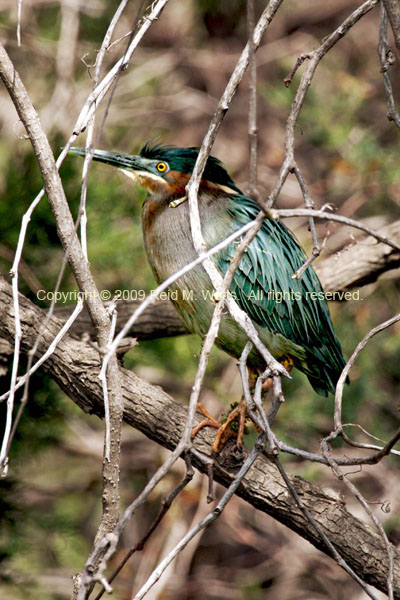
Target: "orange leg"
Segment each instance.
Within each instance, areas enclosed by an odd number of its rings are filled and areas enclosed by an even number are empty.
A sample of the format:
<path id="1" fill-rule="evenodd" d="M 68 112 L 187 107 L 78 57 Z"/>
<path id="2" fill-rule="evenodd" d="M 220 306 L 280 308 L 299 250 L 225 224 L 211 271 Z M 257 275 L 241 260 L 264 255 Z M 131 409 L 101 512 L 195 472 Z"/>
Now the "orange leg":
<path id="1" fill-rule="evenodd" d="M 246 403 L 243 397 L 239 404 L 230 412 L 225 421 L 219 428 L 217 432 L 216 438 L 212 447 L 213 452 L 216 453 L 223 448 L 226 443 L 231 437 L 236 436 L 237 438 L 237 445 L 239 446 L 243 445 L 243 438 L 247 413 L 246 410 Z M 237 432 L 231 429 L 231 425 L 239 418 L 238 428 Z"/>
<path id="2" fill-rule="evenodd" d="M 207 418 L 193 429 L 192 434 L 192 440 L 202 428 L 207 426 L 212 427 L 219 429 L 221 425 L 212 415 L 210 415 L 203 405 L 200 401 L 197 405 L 197 409 Z"/>
<path id="3" fill-rule="evenodd" d="M 192 440 L 203 427 L 212 427 L 218 430 L 216 436 L 212 449 L 216 455 L 222 449 L 231 437 L 237 437 L 237 446 L 242 446 L 247 414 L 246 400 L 242 398 L 238 405 L 228 414 L 226 419 L 222 424 L 215 419 L 205 408 L 202 403 L 198 403 L 197 408 L 203 415 L 206 418 L 192 430 Z M 289 372 L 292 368 L 294 363 L 290 357 L 285 357 L 280 361 Z M 254 389 L 255 384 L 257 377 L 257 373 L 251 370 L 249 376 L 250 389 Z M 273 386 L 273 382 L 272 378 L 267 378 L 263 385 L 263 390 L 268 390 Z M 231 427 L 235 424 L 235 428 Z"/>
<path id="4" fill-rule="evenodd" d="M 196 408 L 207 418 L 198 425 L 192 430 L 192 440 L 203 427 L 212 427 L 217 429 L 217 435 L 214 443 L 212 447 L 213 452 L 218 453 L 224 446 L 230 437 L 237 437 L 237 442 L 239 446 L 243 444 L 243 439 L 246 417 L 246 404 L 243 398 L 238 406 L 231 411 L 223 424 L 219 422 L 211 415 L 208 412 L 200 402 Z M 233 430 L 231 426 L 235 421 L 239 420 L 237 431 Z"/>

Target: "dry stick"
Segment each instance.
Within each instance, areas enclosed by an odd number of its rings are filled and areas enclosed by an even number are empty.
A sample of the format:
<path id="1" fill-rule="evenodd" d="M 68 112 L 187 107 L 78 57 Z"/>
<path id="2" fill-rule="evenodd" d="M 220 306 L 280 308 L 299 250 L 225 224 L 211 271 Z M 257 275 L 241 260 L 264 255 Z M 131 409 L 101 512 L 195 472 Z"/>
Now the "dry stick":
<path id="1" fill-rule="evenodd" d="M 202 174 L 203 172 L 210 152 L 225 115 L 229 108 L 238 87 L 242 80 L 249 63 L 249 45 L 247 44 L 242 53 L 219 102 L 212 119 L 208 130 L 202 142 L 197 160 L 194 167 L 191 179 L 187 187 L 190 204 L 190 192 L 194 199 L 197 195 Z M 254 43 L 254 50 L 257 50 L 261 42 L 262 37 L 283 1 L 284 0 L 271 0 L 266 8 L 263 12 L 255 28 L 253 37 Z"/>
<path id="2" fill-rule="evenodd" d="M 285 87 L 289 87 L 298 69 L 303 63 L 304 61 L 308 59 L 308 60 L 312 58 L 312 53 L 302 53 L 297 59 L 295 65 L 290 73 L 285 77 L 283 81 L 285 85 Z"/>
<path id="3" fill-rule="evenodd" d="M 103 347 L 106 343 L 110 326 L 110 320 L 100 298 L 88 264 L 84 256 L 76 234 L 73 221 L 50 146 L 41 126 L 38 115 L 33 107 L 26 90 L 4 48 L 0 44 L 0 75 L 15 105 L 20 118 L 26 129 L 38 160 L 49 202 L 55 218 L 58 234 L 64 250 L 69 249 L 69 261 L 80 290 L 84 293 L 87 307 L 97 331 L 99 346 Z M 110 362 L 109 377 L 110 395 L 114 404 L 119 406 L 122 412 L 122 404 L 120 390 L 119 369 L 116 357 Z M 105 522 L 106 528 L 111 528 L 115 521 L 115 515 L 110 511 Z M 110 485 L 118 483 L 114 481 Z"/>
<path id="4" fill-rule="evenodd" d="M 295 172 L 304 200 L 306 208 L 312 207 L 312 202 L 304 179 L 294 159 L 294 142 L 295 128 L 308 88 L 311 84 L 317 67 L 323 57 L 349 30 L 353 25 L 376 5 L 379 0 L 369 0 L 364 3 L 347 18 L 336 30 L 326 37 L 320 46 L 314 52 L 302 54 L 297 60 L 294 68 L 284 81 L 286 87 L 290 84 L 297 70 L 307 58 L 310 62 L 307 69 L 302 77 L 293 102 L 287 122 L 285 140 L 285 155 L 279 175 L 267 200 L 259 203 L 265 211 L 275 203 L 289 172 Z M 308 213 L 310 228 L 313 240 L 313 250 L 311 256 L 293 276 L 298 279 L 318 255 L 320 251 L 314 224 L 312 220 L 313 215 Z"/>
<path id="5" fill-rule="evenodd" d="M 389 327 L 400 320 L 400 313 L 394 317 L 372 329 L 361 341 L 356 348 L 343 370 L 338 381 L 335 394 L 334 431 L 334 437 L 339 435 L 348 443 L 355 446 L 368 449 L 375 449 L 378 451 L 372 455 L 365 457 L 344 458 L 335 460 L 337 466 L 341 465 L 346 466 L 368 464 L 377 464 L 384 457 L 391 453 L 400 455 L 400 452 L 393 449 L 394 446 L 400 438 L 400 431 L 397 431 L 391 439 L 382 447 L 352 442 L 344 432 L 341 417 L 342 398 L 344 385 L 351 368 L 360 353 L 372 337 L 381 331 Z M 329 464 L 325 455 L 322 456 L 291 447 L 275 436 L 275 443 L 280 450 L 286 452 L 302 457 L 308 460 L 325 464 Z M 332 434 L 330 439 L 333 439 Z"/>
<path id="6" fill-rule="evenodd" d="M 270 452 L 263 453 L 274 462 L 281 474 L 291 494 L 306 518 L 318 533 L 330 552 L 332 556 L 336 561 L 366 592 L 372 599 L 377 600 L 375 595 L 370 592 L 369 588 L 347 563 L 339 553 L 307 509 L 301 501 L 294 487 L 286 473 L 279 459 L 276 438 L 271 429 L 269 420 L 266 415 L 262 403 L 262 385 L 268 375 L 267 371 L 257 379 L 253 399 L 251 396 L 246 380 L 246 361 L 252 345 L 248 343 L 243 352 L 240 360 L 239 365 L 244 387 L 246 400 L 250 410 L 249 409 L 250 416 L 252 411 L 252 405 L 255 404 L 261 418 L 261 429 L 266 435 L 269 442 Z M 393 579 L 393 559 L 392 561 L 392 581 Z M 385 539 L 387 549 L 389 543 Z M 275 410 L 272 415 L 275 416 Z M 329 461 L 329 457 L 325 458 Z"/>
<path id="7" fill-rule="evenodd" d="M 257 131 L 257 82 L 256 63 L 254 41 L 255 20 L 254 5 L 254 0 L 247 0 L 247 31 L 249 54 L 249 97 L 248 120 L 249 156 L 249 173 L 248 192 L 251 197 L 257 199 L 258 195 L 257 184 L 257 146 L 258 142 Z"/>
<path id="8" fill-rule="evenodd" d="M 8 397 L 7 407 L 6 424 L 3 441 L 3 448 L 9 447 L 12 421 L 12 414 L 14 406 L 14 395 L 17 388 L 17 375 L 19 363 L 21 334 L 19 311 L 18 286 L 18 267 L 21 259 L 27 228 L 33 212 L 45 193 L 43 188 L 33 201 L 23 216 L 14 261 L 10 273 L 12 280 L 15 323 L 15 337 L 13 363 L 10 388 L 10 393 Z M 0 69 L 0 75 L 9 91 L 11 97 L 15 104 L 21 101 L 21 109 L 24 110 L 24 103 L 21 99 L 17 98 L 13 88 L 13 84 L 14 68 L 3 47 L 1 45 L 0 52 L 0 58 L 1 62 Z M 7 466 L 8 457 L 1 452 L 0 459 L 0 473 L 7 474 L 1 470 Z M 17 75 L 16 84 L 22 84 Z"/>
<path id="9" fill-rule="evenodd" d="M 400 312 L 399 314 L 371 329 L 358 344 L 350 358 L 346 364 L 341 374 L 337 383 L 335 395 L 334 429 L 338 434 L 342 432 L 342 398 L 344 385 L 348 375 L 358 356 L 371 338 L 381 331 L 389 327 L 400 320 Z"/>
<path id="10" fill-rule="evenodd" d="M 108 561 L 115 552 L 116 547 L 122 532 L 134 513 L 147 499 L 158 483 L 163 479 L 177 459 L 181 456 L 182 452 L 181 444 L 178 445 L 168 458 L 152 477 L 147 484 L 139 496 L 128 506 L 119 522 L 113 531 L 102 537 L 93 549 L 86 562 L 83 572 L 82 583 L 78 596 L 78 600 L 82 600 L 86 597 L 85 588 L 88 588 L 92 582 L 99 581 L 105 587 L 106 578 L 104 576 L 104 572 L 107 565 Z M 95 575 L 92 574 L 93 566 L 98 563 L 98 567 Z"/>
<path id="11" fill-rule="evenodd" d="M 154 19 L 154 15 L 160 13 L 167 0 L 163 2 L 159 2 L 152 7 L 152 11 L 148 18 L 143 23 L 143 31 L 138 34 L 132 42 L 121 63 L 121 67 L 126 68 L 130 58 L 139 41 Z M 118 489 L 117 485 L 118 475 L 114 472 L 108 479 L 110 483 L 107 490 L 113 490 L 110 496 L 110 502 L 106 501 L 106 505 L 113 508 L 110 513 L 114 512 L 114 517 L 111 516 L 111 522 L 114 522 L 117 515 L 116 511 L 117 507 L 113 499 L 115 495 L 114 490 L 118 495 Z M 67 144 L 57 161 L 57 167 L 59 167 L 66 155 L 77 134 L 73 134 Z M 19 344 L 20 338 L 16 336 L 15 352 L 14 371 L 16 375 L 19 357 Z M 42 191 L 32 204 L 32 210 L 40 200 L 44 192 Z M 18 288 L 16 283 L 16 291 L 14 297 L 14 301 L 18 308 Z M 64 245 L 65 255 L 68 255 L 69 243 Z M 20 236 L 19 242 L 21 242 L 21 252 L 25 233 Z M 110 519 L 108 514 L 104 522 L 106 530 L 110 528 L 105 522 Z M 116 409 L 115 419 L 120 423 L 121 420 Z M 11 388 L 13 394 L 15 387 L 15 379 Z M 8 412 L 10 416 L 12 413 L 12 407 Z M 116 445 L 118 452 L 119 441 Z M 91 98 L 89 98 L 88 105 L 90 104 Z M 58 281 L 61 281 L 61 273 Z M 82 123 L 82 112 L 80 118 Z M 11 400 L 9 404 L 11 407 Z"/>
<path id="12" fill-rule="evenodd" d="M 111 416 L 109 408 L 109 397 L 106 379 L 103 384 L 106 429 L 105 440 L 105 459 L 103 463 L 103 516 L 105 515 L 99 526 L 98 535 L 103 535 L 104 531 L 110 528 L 109 523 L 113 524 L 119 517 L 119 465 L 120 443 L 122 420 L 122 410 L 117 398 L 117 407 L 111 402 Z M 85 209 L 87 177 L 90 158 L 84 161 L 83 170 L 83 182 L 80 205 L 75 226 L 75 232 L 81 221 L 81 238 L 83 254 L 87 262 L 86 223 L 86 213 Z M 95 85 L 97 82 L 106 47 L 124 6 L 124 2 L 122 2 L 108 29 L 96 61 Z M 34 355 L 39 345 L 41 334 L 39 333 L 36 343 L 29 356 L 26 381 L 24 392 L 14 426 L 12 436 L 15 431 L 24 406 L 27 402 L 29 385 L 29 374 L 31 370 Z M 69 253 L 66 251 L 56 285 L 56 291 L 61 284 Z M 42 332 L 54 310 L 55 303 L 53 300 L 42 328 Z M 88 146 L 93 135 L 94 117 L 92 117 L 88 131 Z M 110 431 L 113 431 L 112 450 L 111 454 Z M 111 325 L 111 331 L 113 336 L 113 329 Z"/>
<path id="13" fill-rule="evenodd" d="M 227 85 L 212 119 L 208 130 L 204 138 L 189 182 L 186 188 L 189 204 L 190 222 L 192 237 L 195 249 L 199 256 L 203 255 L 206 247 L 201 229 L 201 224 L 197 196 L 200 184 L 201 176 L 203 172 L 214 141 L 227 111 L 246 70 L 249 63 L 249 44 L 247 44 L 240 57 Z M 246 333 L 271 369 L 271 374 L 276 376 L 280 373 L 288 376 L 285 369 L 271 355 L 260 341 L 256 330 L 252 322 L 246 313 L 242 311 L 232 298 L 226 298 L 226 305 L 229 312 L 235 320 Z M 263 34 L 272 20 L 283 0 L 271 0 L 267 7 L 263 12 L 254 31 L 253 39 L 255 51 L 259 47 Z M 211 260 L 204 260 L 203 266 L 216 290 L 222 287 L 222 276 Z"/>
<path id="14" fill-rule="evenodd" d="M 185 535 L 181 540 L 168 554 L 153 572 L 146 582 L 132 600 L 141 600 L 159 579 L 168 566 L 174 559 L 198 533 L 218 518 L 240 485 L 248 471 L 264 448 L 266 438 L 265 434 L 261 434 L 255 444 L 252 450 L 240 469 L 237 475 L 214 509 Z"/>
<path id="15" fill-rule="evenodd" d="M 310 60 L 309 64 L 301 79 L 287 120 L 285 140 L 285 156 L 279 174 L 267 200 L 260 199 L 259 204 L 266 211 L 273 206 L 277 199 L 290 171 L 295 167 L 294 154 L 294 144 L 295 128 L 305 97 L 307 91 L 311 83 L 318 65 L 321 60 L 341 38 L 343 38 L 352 27 L 366 14 L 375 7 L 379 0 L 367 0 L 346 19 L 339 27 L 326 37 L 318 48 L 307 56 Z M 314 216 L 308 214 L 305 216 Z"/>
<path id="16" fill-rule="evenodd" d="M 395 42 L 399 54 L 400 56 L 400 12 L 398 2 L 395 0 L 381 0 L 384 6 L 390 22 Z"/>
<path id="17" fill-rule="evenodd" d="M 274 219 L 279 218 L 302 217 L 312 217 L 319 219 L 338 222 L 363 231 L 374 238 L 400 252 L 400 245 L 386 237 L 381 235 L 379 232 L 353 219 L 341 215 L 337 215 L 321 210 L 306 208 L 299 208 L 297 209 L 268 209 L 266 214 Z"/>
<path id="18" fill-rule="evenodd" d="M 14 404 L 14 395 L 16 387 L 16 380 L 19 362 L 20 340 L 19 306 L 18 297 L 18 267 L 20 262 L 28 224 L 32 214 L 45 192 L 43 188 L 33 201 L 23 217 L 14 261 L 10 273 L 13 279 L 13 283 L 15 322 L 16 333 L 15 337 L 13 366 L 11 379 L 10 394 L 8 402 L 6 420 L 6 434 L 11 431 L 12 415 Z M 25 404 L 28 396 L 29 374 L 33 360 L 35 354 L 40 341 L 40 336 L 38 336 L 38 340 L 28 358 L 28 363 L 26 385 L 21 403 Z M 60 167 L 71 146 L 77 136 L 74 132 L 58 158 L 56 163 L 57 169 Z M 68 261 L 69 249 L 69 242 L 64 253 L 63 261 L 57 281 L 55 290 L 59 290 L 65 268 Z M 45 321 L 42 330 L 44 330 L 54 311 L 55 303 L 55 295 L 52 301 Z M 0 456 L 0 472 L 7 458 Z M 131 43 L 130 50 L 130 55 L 132 55 L 135 45 Z M 75 230 L 77 229 L 79 223 L 80 215 L 78 214 Z M 112 32 L 111 24 L 106 35 Z M 115 18 L 111 23 L 115 27 Z M 86 104 L 90 105 L 90 96 Z M 18 421 L 22 412 L 18 411 L 19 416 Z M 100 68 L 100 61 L 96 63 Z M 6 445 L 9 446 L 9 440 Z M 140 40 L 138 39 L 136 45 Z M 79 119 L 82 120 L 80 115 Z"/>
<path id="19" fill-rule="evenodd" d="M 328 436 L 321 441 L 322 452 L 327 459 L 332 470 L 339 480 L 344 482 L 346 486 L 357 499 L 373 522 L 384 541 L 388 557 L 388 568 L 387 583 L 389 600 L 393 600 L 393 550 L 381 523 L 379 519 L 374 514 L 368 505 L 368 503 L 356 487 L 339 468 L 336 462 L 331 455 L 328 443 L 332 436 Z"/>
<path id="20" fill-rule="evenodd" d="M 110 508 L 116 512 L 117 518 L 119 517 L 119 505 L 120 501 L 119 488 L 120 464 L 120 449 L 123 413 L 116 406 L 110 405 L 109 398 L 107 376 L 100 378 L 102 386 L 104 402 L 105 430 L 103 457 L 103 513 L 107 512 Z M 106 308 L 111 318 L 111 324 L 108 339 L 108 345 L 112 342 L 115 332 L 117 320 L 117 314 L 116 303 L 115 300 Z M 102 534 L 102 523 L 100 522 L 98 531 Z M 111 451 L 111 443 L 113 446 L 113 451 Z M 107 489 L 112 483 L 111 489 Z"/>
<path id="21" fill-rule="evenodd" d="M 379 520 L 372 512 L 364 498 L 354 485 L 349 480 L 345 479 L 337 463 L 332 457 L 329 450 L 328 442 L 334 439 L 340 434 L 345 440 L 348 437 L 343 435 L 343 428 L 341 416 L 343 388 L 348 375 L 358 356 L 371 338 L 378 333 L 400 320 L 400 313 L 392 318 L 372 329 L 361 341 L 357 346 L 349 360 L 346 364 L 337 383 L 335 397 L 334 430 L 330 435 L 322 440 L 321 446 L 324 457 L 328 460 L 330 466 L 337 477 L 342 480 L 361 504 L 374 523 L 383 539 L 387 550 L 388 560 L 388 571 L 387 582 L 389 599 L 393 600 L 393 552 L 385 532 Z M 381 450 L 381 458 L 389 453 L 394 445 L 400 437 L 400 431 L 398 431 L 391 441 Z"/>
<path id="22" fill-rule="evenodd" d="M 243 393 L 246 403 L 247 411 L 250 417 L 257 427 L 261 430 L 263 429 L 259 416 L 256 411 L 256 406 L 250 390 L 248 372 L 247 367 L 247 363 L 248 357 L 254 345 L 250 342 L 247 342 L 237 363 L 242 383 Z"/>
<path id="23" fill-rule="evenodd" d="M 378 440 L 385 444 L 383 447 L 372 444 L 368 444 L 360 442 L 355 441 L 348 437 L 344 430 L 341 433 L 341 437 L 351 446 L 360 448 L 378 450 L 378 452 L 372 457 L 376 459 L 373 463 L 366 463 L 369 464 L 376 464 L 382 457 L 387 455 L 391 453 L 400 456 L 400 451 L 394 450 L 393 447 L 399 440 L 400 430 L 396 432 L 392 438 L 387 442 L 385 443 L 381 440 L 364 429 L 361 425 L 357 424 L 350 423 L 346 423 L 341 426 L 344 427 L 351 427 L 351 426 L 359 428 L 364 434 L 368 436 Z"/>
<path id="24" fill-rule="evenodd" d="M 105 429 L 103 469 L 103 515 L 111 508 L 119 519 L 119 504 L 120 500 L 119 487 L 114 485 L 110 488 L 110 482 L 119 481 L 120 463 L 120 445 L 122 426 L 122 412 L 109 403 L 106 371 L 100 375 L 104 397 Z M 87 221 L 86 212 L 86 202 L 89 171 L 93 156 L 92 142 L 94 137 L 95 112 L 93 112 L 88 124 L 85 148 L 86 150 L 82 173 L 81 195 L 78 218 L 81 222 L 81 242 L 87 259 L 86 226 Z M 96 59 L 93 83 L 93 91 L 99 83 L 100 72 L 106 51 L 115 28 L 128 0 L 122 0 L 109 25 Z M 114 81 L 105 112 L 96 137 L 98 140 L 103 129 L 114 90 L 119 80 L 120 71 Z M 114 336 L 117 316 L 115 304 L 113 310 L 114 319 L 110 331 L 108 346 L 112 341 Z M 133 36 L 136 32 L 140 14 L 143 4 L 143 0 L 137 12 Z M 98 539 L 104 533 L 101 521 L 95 539 Z"/>
<path id="25" fill-rule="evenodd" d="M 395 61 L 394 55 L 388 43 L 387 36 L 387 17 L 385 7 L 385 3 L 381 1 L 380 25 L 378 49 L 378 52 L 381 64 L 381 70 L 383 77 L 386 98 L 386 102 L 388 107 L 387 117 L 389 121 L 393 121 L 399 129 L 400 127 L 400 116 L 396 109 L 390 77 L 388 71 Z"/>
<path id="26" fill-rule="evenodd" d="M 129 43 L 124 55 L 113 69 L 114 73 L 114 77 L 110 79 L 108 85 L 98 97 L 98 102 L 102 99 L 108 89 L 112 86 L 111 95 L 108 100 L 106 110 L 100 127 L 99 134 L 100 134 L 105 121 L 114 91 L 120 75 L 121 71 L 126 69 L 133 52 L 145 32 L 154 20 L 157 19 L 163 8 L 168 0 L 160 0 L 151 5 L 150 10 L 150 15 L 141 21 L 141 27 L 139 31 L 136 31 L 139 24 L 139 15 L 144 2 L 140 4 L 133 32 Z M 104 480 L 106 483 L 110 478 L 108 471 L 119 472 L 119 462 L 120 436 L 122 424 L 122 415 L 113 410 L 114 414 L 110 414 L 110 422 L 106 418 L 105 453 L 106 460 L 108 452 L 107 442 L 117 447 L 118 455 L 114 465 L 103 464 Z M 77 599 L 86 598 L 94 581 L 92 569 L 88 569 L 86 564 L 82 576 L 82 580 Z M 107 390 L 106 380 L 108 368 L 104 363 L 99 376 L 102 382 L 103 390 Z M 90 107 L 90 111 L 86 117 L 90 120 L 96 109 L 95 98 L 99 85 L 97 85 L 92 94 L 93 103 Z M 102 539 L 107 530 L 102 530 L 102 524 L 101 522 L 95 541 L 95 547 L 91 554 L 95 554 L 95 548 Z M 99 579 L 103 584 L 108 592 L 107 582 L 103 576 L 103 574 L 107 560 L 101 564 Z M 108 341 L 106 349 L 108 356 L 108 362 L 113 359 L 114 354 L 110 349 L 112 342 L 112 335 Z M 97 563 L 90 563 L 96 565 L 101 559 L 101 555 L 97 555 Z M 87 164 L 90 163 L 92 156 L 88 155 Z M 105 397 L 105 408 L 107 408 L 107 392 Z M 99 65 L 97 65 L 96 72 L 97 77 L 99 73 Z M 109 431 L 114 431 L 112 440 Z M 87 144 L 88 150 L 90 147 L 90 139 Z M 104 78 L 102 84 L 106 80 L 110 73 Z M 114 68 L 119 65 L 117 70 Z M 107 42 L 108 42 L 111 36 L 109 36 Z M 82 192 L 85 193 L 85 187 Z M 118 417 L 118 423 L 115 422 Z"/>
<path id="27" fill-rule="evenodd" d="M 186 467 L 186 474 L 182 481 L 171 491 L 169 495 L 162 500 L 162 507 L 159 513 L 150 526 L 148 530 L 139 542 L 129 550 L 122 561 L 108 578 L 108 584 L 111 584 L 131 557 L 135 552 L 142 551 L 147 541 L 161 522 L 175 499 L 194 477 L 194 470 L 190 458 L 190 452 L 185 452 L 183 456 Z M 94 600 L 100 600 L 107 588 L 103 587 L 96 596 Z"/>
<path id="28" fill-rule="evenodd" d="M 22 10 L 22 0 L 18 0 L 17 5 L 17 44 L 19 48 L 21 45 L 21 30 Z"/>
<path id="29" fill-rule="evenodd" d="M 400 451 L 394 450 L 393 449 L 394 444 L 398 441 L 398 432 L 382 447 L 370 445 L 357 444 L 353 441 L 352 445 L 362 448 L 373 449 L 377 450 L 377 452 L 368 456 L 364 457 L 343 458 L 335 459 L 338 465 L 343 466 L 366 465 L 370 465 L 377 464 L 386 455 L 391 454 L 400 455 Z M 308 451 L 293 447 L 283 441 L 274 434 L 273 433 L 275 442 L 280 451 L 288 453 L 319 464 L 328 465 L 328 463 L 325 457 Z M 346 435 L 341 434 L 344 440 Z"/>
<path id="30" fill-rule="evenodd" d="M 144 22 L 140 17 L 145 1 L 146 0 L 141 0 L 140 4 L 136 13 L 135 21 L 129 39 L 127 47 L 123 56 L 120 70 L 117 73 L 111 85 L 111 91 L 109 95 L 101 122 L 99 128 L 94 146 L 96 147 L 104 127 L 115 91 L 119 81 L 122 71 L 127 68 L 126 56 L 131 46 L 132 41 L 138 32 L 140 24 Z M 101 52 L 96 61 L 96 67 L 93 90 L 97 87 L 100 74 L 101 63 L 98 63 L 99 57 L 103 60 L 106 49 L 108 51 L 108 44 L 118 20 L 116 14 L 111 22 L 102 45 Z M 123 0 L 117 12 L 118 14 L 118 18 L 126 4 L 126 0 Z M 86 148 L 86 153 L 91 145 L 87 143 Z M 90 162 L 92 159 L 92 153 L 90 157 Z M 87 153 L 85 157 L 86 160 Z"/>
<path id="31" fill-rule="evenodd" d="M 271 419 L 275 417 L 281 403 L 272 406 L 266 419 L 263 407 L 261 401 L 261 391 L 262 377 L 257 380 L 259 398 L 256 404 L 262 421 L 260 422 L 253 408 L 255 400 L 251 396 L 247 379 L 246 361 L 253 345 L 249 342 L 245 347 L 239 362 L 239 369 L 241 376 L 243 388 L 249 414 L 254 422 L 264 430 L 266 420 L 270 424 Z M 343 438 L 353 445 L 360 447 L 379 450 L 375 454 L 365 457 L 336 459 L 336 464 L 345 466 L 366 464 L 377 464 L 382 458 L 390 453 L 400 455 L 399 451 L 393 450 L 393 447 L 400 438 L 400 430 L 382 447 L 364 444 L 352 443 L 340 427 L 340 432 Z M 270 439 L 270 445 L 272 449 L 275 445 L 279 450 L 299 456 L 307 460 L 327 465 L 330 464 L 326 457 L 296 448 L 291 447 L 278 438 L 271 431 L 273 439 L 272 444 Z M 370 338 L 381 330 L 389 326 L 400 319 L 400 315 L 397 316 L 377 328 L 368 334 L 367 338 L 361 341 L 357 356 Z M 341 381 L 341 393 L 343 393 L 343 387 L 351 366 L 342 375 L 338 382 L 338 387 Z M 356 357 L 351 356 L 350 361 L 352 366 Z"/>
<path id="32" fill-rule="evenodd" d="M 282 466 L 278 456 L 272 455 L 270 458 L 275 464 L 279 471 L 288 489 L 301 511 L 317 532 L 329 550 L 332 556 L 335 560 L 360 586 L 372 600 L 378 600 L 377 596 L 371 592 L 365 583 L 353 570 L 342 557 L 309 511 L 302 501 L 296 490 Z"/>
<path id="33" fill-rule="evenodd" d="M 321 249 L 318 239 L 315 225 L 313 217 L 309 217 L 308 222 L 309 226 L 309 230 L 311 233 L 313 244 L 311 255 L 304 263 L 292 276 L 293 279 L 299 279 L 306 270 L 314 261 L 320 255 Z M 305 207 L 313 209 L 314 207 L 314 203 L 309 192 L 308 187 L 300 170 L 296 163 L 292 170 L 293 171 L 297 179 L 303 195 Z"/>
<path id="34" fill-rule="evenodd" d="M 30 374 L 34 373 L 47 359 L 54 351 L 57 345 L 70 328 L 83 308 L 83 300 L 81 296 L 74 310 L 49 346 L 47 350 L 35 364 L 31 369 Z M 7 458 L 11 442 L 13 438 L 23 410 L 24 405 L 21 401 L 17 414 L 10 432 L 5 432 L 2 445 L 1 456 L 6 456 Z M 20 385 L 24 385 L 22 381 Z M 14 388 L 17 389 L 18 385 Z"/>
<path id="35" fill-rule="evenodd" d="M 151 13 L 143 19 L 139 30 L 132 40 L 123 57 L 118 60 L 113 67 L 96 87 L 96 88 L 90 95 L 81 111 L 74 128 L 74 134 L 77 135 L 84 130 L 91 116 L 108 91 L 121 70 L 126 70 L 133 53 L 143 37 L 153 22 L 158 19 L 168 0 L 159 0 L 151 5 Z"/>
<path id="36" fill-rule="evenodd" d="M 247 411 L 251 419 L 262 432 L 266 434 L 271 452 L 276 454 L 276 438 L 271 431 L 269 418 L 265 413 L 262 402 L 262 385 L 269 376 L 269 369 L 267 368 L 257 379 L 253 395 L 251 393 L 248 380 L 247 369 L 247 360 L 250 352 L 253 346 L 249 341 L 246 345 L 238 362 L 239 370 L 242 382 L 243 389 L 247 407 Z M 280 389 L 278 396 L 279 400 L 277 404 L 276 413 L 284 399 Z"/>

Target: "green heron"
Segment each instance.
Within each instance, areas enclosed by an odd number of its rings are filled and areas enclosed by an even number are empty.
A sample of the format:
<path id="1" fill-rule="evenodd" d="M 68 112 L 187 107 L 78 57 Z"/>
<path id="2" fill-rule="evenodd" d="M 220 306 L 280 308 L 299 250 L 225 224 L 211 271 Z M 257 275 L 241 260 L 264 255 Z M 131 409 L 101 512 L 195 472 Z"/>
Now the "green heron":
<path id="1" fill-rule="evenodd" d="M 291 277 L 305 262 L 305 255 L 292 234 L 282 222 L 267 218 L 244 254 L 231 284 L 230 291 L 239 305 L 253 321 L 261 339 L 275 358 L 289 367 L 293 365 L 305 374 L 318 394 L 325 396 L 334 390 L 340 374 L 345 364 L 339 342 L 334 332 L 328 308 L 320 282 L 311 265 L 298 280 Z M 160 283 L 197 257 L 191 235 L 188 202 L 185 202 L 185 188 L 191 176 L 199 149 L 145 144 L 137 156 L 100 150 L 94 151 L 94 160 L 115 166 L 142 185 L 148 192 L 142 211 L 142 224 L 146 253 L 156 281 Z M 256 202 L 241 191 L 217 158 L 209 156 L 199 188 L 198 199 L 203 235 L 207 245 L 212 247 L 255 217 L 260 210 Z M 212 284 L 203 267 L 199 265 L 170 286 L 170 297 L 188 329 L 204 337 L 207 333 L 214 309 Z M 216 345 L 238 359 L 248 341 L 246 335 L 228 313 L 222 316 Z M 225 273 L 235 252 L 236 244 L 232 243 L 213 258 L 221 273 Z M 248 366 L 255 373 L 265 370 L 265 361 L 254 348 L 248 357 Z M 84 157 L 85 149 L 72 147 L 70 152 Z M 217 426 L 217 422 L 209 417 L 208 425 Z M 226 425 L 223 434 L 226 438 Z"/>

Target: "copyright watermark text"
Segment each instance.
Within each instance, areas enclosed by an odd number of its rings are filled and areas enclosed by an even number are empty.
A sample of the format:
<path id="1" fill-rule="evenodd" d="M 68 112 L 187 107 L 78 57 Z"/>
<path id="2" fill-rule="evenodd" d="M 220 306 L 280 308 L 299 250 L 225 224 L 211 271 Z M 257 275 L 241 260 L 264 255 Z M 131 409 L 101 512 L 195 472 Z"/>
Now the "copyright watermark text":
<path id="1" fill-rule="evenodd" d="M 359 290 L 330 292 L 316 291 L 305 291 L 303 295 L 299 292 L 289 291 L 282 292 L 271 290 L 267 291 L 260 289 L 249 293 L 247 300 L 259 303 L 264 300 L 273 301 L 278 304 L 285 302 L 320 301 L 324 300 L 333 301 L 361 301 Z M 220 295 L 216 292 L 208 289 L 197 291 L 187 289 L 181 290 L 174 289 L 161 292 L 158 296 L 158 300 L 164 300 L 197 302 L 206 300 L 214 303 L 220 299 Z M 91 292 L 81 292 L 77 290 L 67 291 L 47 291 L 42 289 L 37 292 L 37 300 L 64 304 L 76 302 L 80 299 L 95 299 Z M 142 289 L 123 289 L 112 292 L 106 288 L 98 292 L 102 301 L 116 300 L 133 301 L 143 301 L 148 296 L 156 295 L 156 289 L 147 293 Z M 226 298 L 238 299 L 236 293 L 229 291 L 225 293 Z"/>

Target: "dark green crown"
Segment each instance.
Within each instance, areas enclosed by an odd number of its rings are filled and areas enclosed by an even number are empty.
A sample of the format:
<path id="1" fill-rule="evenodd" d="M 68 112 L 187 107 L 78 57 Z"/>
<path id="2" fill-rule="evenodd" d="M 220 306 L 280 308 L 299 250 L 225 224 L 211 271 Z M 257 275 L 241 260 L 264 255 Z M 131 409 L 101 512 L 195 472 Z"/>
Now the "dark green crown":
<path id="1" fill-rule="evenodd" d="M 144 158 L 166 162 L 172 171 L 178 171 L 182 173 L 191 174 L 199 153 L 199 148 L 194 147 L 182 148 L 167 145 L 159 144 L 151 146 L 149 143 L 145 143 L 140 150 L 139 155 Z M 202 177 L 206 180 L 214 183 L 227 186 L 238 193 L 242 192 L 236 185 L 222 164 L 217 158 L 210 156 L 207 161 L 205 169 Z"/>

